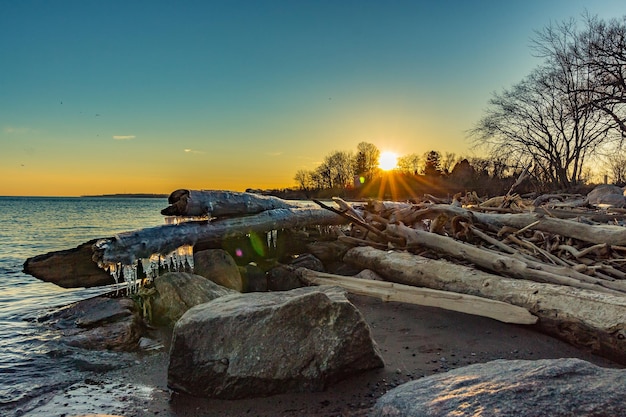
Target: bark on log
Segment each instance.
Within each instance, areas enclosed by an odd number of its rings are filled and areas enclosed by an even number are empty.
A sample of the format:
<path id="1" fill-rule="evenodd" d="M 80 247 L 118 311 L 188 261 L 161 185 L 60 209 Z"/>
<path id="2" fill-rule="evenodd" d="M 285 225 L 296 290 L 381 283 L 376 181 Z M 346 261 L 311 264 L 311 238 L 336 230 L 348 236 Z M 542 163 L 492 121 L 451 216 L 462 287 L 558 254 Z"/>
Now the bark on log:
<path id="1" fill-rule="evenodd" d="M 452 238 L 420 230 L 414 229 L 401 225 L 388 225 L 386 230 L 394 235 L 406 237 L 408 247 L 418 245 L 429 248 L 461 260 L 468 261 L 498 274 L 503 274 L 517 278 L 562 285 L 566 285 L 593 290 L 612 293 L 619 292 L 626 293 L 626 282 L 614 281 L 609 281 L 592 277 L 581 273 L 567 266 L 556 266 L 510 256 L 493 251 L 486 250 L 476 246 L 458 241 Z"/>
<path id="2" fill-rule="evenodd" d="M 193 217 L 197 216 L 220 217 L 225 217 L 237 215 L 248 215 L 281 208 L 285 209 L 301 207 L 299 205 L 290 203 L 277 197 L 260 195 L 251 193 L 244 193 L 227 191 L 205 190 L 193 190 L 179 189 L 170 194 L 168 201 L 170 206 L 162 210 L 161 214 L 169 216 L 186 216 Z"/>
<path id="3" fill-rule="evenodd" d="M 334 285 L 342 287 L 352 293 L 376 297 L 386 302 L 394 301 L 441 308 L 464 313 L 486 317 L 507 323 L 522 324 L 533 324 L 537 323 L 537 317 L 530 314 L 527 309 L 504 302 L 453 292 L 422 288 L 397 283 L 336 275 L 309 270 L 305 268 L 299 268 L 295 270 L 306 283 L 318 285 Z"/>
<path id="4" fill-rule="evenodd" d="M 153 227 L 118 234 L 114 237 L 87 242 L 74 249 L 52 252 L 27 259 L 24 267 L 24 271 L 44 281 L 51 282 L 64 287 L 80 287 L 105 285 L 116 283 L 104 269 L 97 268 L 111 264 L 133 265 L 138 259 L 148 258 L 153 254 L 167 254 L 184 245 L 193 245 L 200 243 L 206 246 L 214 246 L 229 238 L 244 237 L 252 232 L 261 233 L 273 230 L 346 224 L 348 220 L 335 213 L 311 205 L 307 208 L 273 209 L 249 216 L 217 219 L 210 221 L 199 221 Z M 218 211 L 223 214 L 228 210 Z"/>
<path id="5" fill-rule="evenodd" d="M 481 223 L 498 228 L 508 226 L 521 229 L 535 222 L 539 222 L 532 228 L 543 231 L 593 243 L 606 243 L 610 245 L 626 245 L 626 228 L 621 226 L 605 225 L 590 225 L 570 220 L 554 218 L 536 214 L 529 213 L 515 214 L 483 213 L 449 205 L 433 205 L 429 208 L 434 212 L 443 212 L 451 217 L 456 216 L 462 216 L 472 220 L 475 223 Z"/>
<path id="6" fill-rule="evenodd" d="M 27 259 L 24 265 L 24 272 L 33 276 L 43 281 L 50 282 L 64 288 L 91 287 L 115 284 L 115 281 L 109 273 L 99 267 L 96 263 L 92 261 L 93 252 L 92 247 L 96 240 L 88 241 L 73 249 L 64 250 L 40 255 Z"/>
<path id="7" fill-rule="evenodd" d="M 148 258 L 153 254 L 166 254 L 183 245 L 194 245 L 198 242 L 205 241 L 219 241 L 233 237 L 241 237 L 253 232 L 264 232 L 281 229 L 296 228 L 319 225 L 323 226 L 344 224 L 348 222 L 345 218 L 326 210 L 315 208 L 296 208 L 294 209 L 277 209 L 266 211 L 250 216 L 223 219 L 207 222 L 188 222 L 175 225 L 166 225 L 119 234 L 112 238 L 100 240 L 94 246 L 94 261 L 101 263 L 119 263 L 130 265 L 140 258 Z"/>
<path id="8" fill-rule="evenodd" d="M 526 308 L 533 314 L 539 317 L 538 329 L 620 363 L 626 364 L 626 297 L 570 287 L 506 278 L 445 261 L 429 259 L 408 253 L 382 251 L 369 247 L 351 248 L 344 257 L 345 261 L 363 268 L 371 269 L 390 281 L 410 285 L 423 286 L 435 289 L 463 293 L 506 302 Z"/>

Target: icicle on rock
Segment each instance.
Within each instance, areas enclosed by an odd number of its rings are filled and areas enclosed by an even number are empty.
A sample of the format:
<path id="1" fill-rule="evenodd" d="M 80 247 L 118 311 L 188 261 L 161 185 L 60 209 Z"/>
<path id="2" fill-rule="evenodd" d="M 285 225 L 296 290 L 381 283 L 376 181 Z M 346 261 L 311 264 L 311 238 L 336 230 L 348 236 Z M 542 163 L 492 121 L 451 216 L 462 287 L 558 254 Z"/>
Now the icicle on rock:
<path id="1" fill-rule="evenodd" d="M 123 265 L 123 273 L 125 281 L 127 285 L 128 291 L 131 294 L 135 294 L 139 288 L 137 280 L 137 263 L 131 265 Z"/>
<path id="2" fill-rule="evenodd" d="M 177 225 L 182 223 L 191 222 L 209 221 L 211 217 L 207 216 L 166 216 L 164 219 L 164 223 L 167 225 Z"/>
<path id="3" fill-rule="evenodd" d="M 184 245 L 167 254 L 153 254 L 148 258 L 143 258 L 131 265 L 123 265 L 120 263 L 112 263 L 105 265 L 101 265 L 102 268 L 108 270 L 114 279 L 116 284 L 120 284 L 122 276 L 127 286 L 128 294 L 134 294 L 138 292 L 142 284 L 138 277 L 138 269 L 140 261 L 147 278 L 151 280 L 157 277 L 161 271 L 174 271 L 193 272 L 194 265 L 193 256 L 193 246 L 189 245 Z"/>
<path id="4" fill-rule="evenodd" d="M 278 234 L 278 230 L 272 230 L 266 233 L 267 244 L 268 249 L 277 247 Z"/>

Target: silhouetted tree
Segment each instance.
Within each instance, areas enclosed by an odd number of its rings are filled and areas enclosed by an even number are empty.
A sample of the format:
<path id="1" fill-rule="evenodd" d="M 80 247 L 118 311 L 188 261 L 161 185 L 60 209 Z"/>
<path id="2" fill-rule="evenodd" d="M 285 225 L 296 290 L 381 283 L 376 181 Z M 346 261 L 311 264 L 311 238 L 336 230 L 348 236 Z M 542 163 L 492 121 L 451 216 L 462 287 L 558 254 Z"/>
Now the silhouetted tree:
<path id="1" fill-rule="evenodd" d="M 621 186 L 626 185 L 626 155 L 621 148 L 615 148 L 606 158 L 606 165 L 612 181 L 613 183 Z"/>
<path id="2" fill-rule="evenodd" d="M 331 188 L 334 187 L 344 188 L 350 186 L 353 182 L 354 175 L 353 162 L 354 158 L 352 153 L 344 151 L 336 151 L 325 158 L 324 165 L 330 166 L 330 172 L 332 179 L 332 184 Z"/>
<path id="3" fill-rule="evenodd" d="M 544 58 L 544 64 L 512 88 L 494 96 L 490 101 L 487 115 L 483 117 L 471 133 L 476 144 L 484 145 L 492 157 L 514 158 L 521 165 L 533 165 L 533 173 L 538 178 L 557 187 L 568 188 L 583 180 L 583 169 L 586 161 L 597 154 L 618 137 L 614 134 L 617 126 L 623 127 L 623 112 L 626 99 L 623 86 L 626 69 L 624 34 L 626 30 L 623 20 L 607 25 L 596 19 L 588 19 L 586 32 L 578 31 L 573 20 L 554 25 L 550 25 L 537 33 L 532 47 L 538 56 Z"/>
<path id="4" fill-rule="evenodd" d="M 421 162 L 422 158 L 417 154 L 413 153 L 411 154 L 399 157 L 397 162 L 398 170 L 401 172 L 414 175 L 417 175 L 421 166 Z"/>
<path id="5" fill-rule="evenodd" d="M 313 172 L 306 170 L 302 169 L 297 171 L 293 179 L 297 182 L 300 189 L 306 191 L 311 189 L 315 187 L 313 176 Z"/>
<path id="6" fill-rule="evenodd" d="M 587 15 L 586 20 L 586 30 L 576 34 L 576 42 L 571 42 L 566 50 L 562 48 L 548 48 L 545 52 L 555 55 L 573 55 L 576 62 L 580 62 L 584 69 L 588 71 L 591 82 L 589 87 L 592 92 L 591 98 L 588 104 L 591 108 L 599 110 L 605 113 L 610 117 L 621 132 L 622 136 L 626 136 L 626 17 L 606 21 Z"/>
<path id="7" fill-rule="evenodd" d="M 354 161 L 354 171 L 356 175 L 359 175 L 364 177 L 366 181 L 369 181 L 377 176 L 379 172 L 379 168 L 380 150 L 373 144 L 365 142 L 360 142 L 357 146 L 357 152 Z"/>
<path id="8" fill-rule="evenodd" d="M 463 159 L 456 163 L 452 169 L 449 178 L 454 184 L 465 187 L 472 185 L 476 178 L 476 172 L 474 168 L 467 159 Z"/>
<path id="9" fill-rule="evenodd" d="M 440 160 L 440 168 L 441 172 L 445 174 L 449 174 L 451 171 L 453 167 L 457 162 L 458 160 L 455 153 L 446 152 Z"/>
<path id="10" fill-rule="evenodd" d="M 424 170 L 424 175 L 429 176 L 440 176 L 442 172 L 441 171 L 441 156 L 438 151 L 432 150 L 425 155 Z"/>

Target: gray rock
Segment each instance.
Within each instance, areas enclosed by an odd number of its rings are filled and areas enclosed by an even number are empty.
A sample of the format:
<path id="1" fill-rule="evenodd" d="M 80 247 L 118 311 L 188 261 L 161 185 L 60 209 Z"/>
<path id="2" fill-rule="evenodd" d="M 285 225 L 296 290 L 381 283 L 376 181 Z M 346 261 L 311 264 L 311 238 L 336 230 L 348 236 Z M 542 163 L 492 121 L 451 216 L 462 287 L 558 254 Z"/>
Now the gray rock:
<path id="1" fill-rule="evenodd" d="M 40 318 L 40 321 L 46 322 L 61 331 L 63 343 L 84 349 L 99 350 L 133 351 L 137 349 L 137 344 L 142 332 L 142 321 L 135 303 L 127 298 L 110 298 L 101 296 L 92 298 L 75 303 L 59 309 L 44 317 Z"/>
<path id="2" fill-rule="evenodd" d="M 267 273 L 267 286 L 269 291 L 287 291 L 305 286 L 299 278 L 293 267 L 285 265 L 280 265 L 273 268 Z"/>
<path id="3" fill-rule="evenodd" d="M 182 272 L 174 272 L 172 273 L 167 273 L 158 277 L 154 281 L 154 286 L 157 292 L 150 298 L 151 310 L 151 323 L 157 325 L 170 326 L 174 324 L 187 310 L 196 305 L 208 302 L 216 298 L 236 292 L 236 291 L 223 287 L 201 276 Z"/>
<path id="4" fill-rule="evenodd" d="M 204 277 L 224 287 L 232 289 L 241 292 L 243 289 L 243 282 L 236 263 L 229 253 L 221 249 L 210 249 L 194 253 L 194 273 Z"/>
<path id="5" fill-rule="evenodd" d="M 264 292 L 268 290 L 268 282 L 266 274 L 261 268 L 253 264 L 249 264 L 242 267 L 239 267 L 240 273 L 244 278 L 244 288 L 245 292 Z"/>
<path id="6" fill-rule="evenodd" d="M 364 269 L 354 276 L 358 278 L 365 279 L 379 281 L 384 281 L 384 277 L 383 279 L 378 273 L 369 269 Z"/>
<path id="7" fill-rule="evenodd" d="M 618 186 L 607 184 L 601 184 L 594 188 L 587 196 L 587 200 L 588 204 L 597 206 L 601 204 L 606 205 L 610 205 L 616 207 L 623 207 L 626 205 L 626 201 L 624 197 L 624 191 Z"/>
<path id="8" fill-rule="evenodd" d="M 311 254 L 304 254 L 297 257 L 290 262 L 289 265 L 295 268 L 299 268 L 301 267 L 320 272 L 325 272 L 324 266 L 321 260 Z"/>
<path id="9" fill-rule="evenodd" d="M 626 384 L 626 370 L 601 368 L 580 359 L 567 358 L 531 361 L 523 360 L 500 360 L 459 368 L 443 374 L 434 375 L 404 384 L 388 392 L 378 400 L 370 415 L 372 417 L 392 416 L 396 417 L 441 416 L 513 416 L 517 417 L 602 416 L 626 416 L 625 388 Z"/>
<path id="10" fill-rule="evenodd" d="M 179 320 L 174 328 L 168 373 L 168 384 L 172 389 L 198 396 L 227 399 L 259 397 L 288 392 L 321 391 L 329 385 L 352 374 L 384 365 L 377 347 L 372 339 L 369 327 L 357 309 L 346 299 L 344 291 L 338 288 L 321 286 L 271 293 L 254 293 L 229 295 L 191 309 Z"/>

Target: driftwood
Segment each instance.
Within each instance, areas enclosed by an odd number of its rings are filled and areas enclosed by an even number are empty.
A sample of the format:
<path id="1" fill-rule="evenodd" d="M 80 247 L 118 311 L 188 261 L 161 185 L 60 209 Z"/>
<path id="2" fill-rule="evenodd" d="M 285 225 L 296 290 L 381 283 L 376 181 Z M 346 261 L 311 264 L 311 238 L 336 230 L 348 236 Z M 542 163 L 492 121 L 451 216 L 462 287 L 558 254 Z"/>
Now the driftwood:
<path id="1" fill-rule="evenodd" d="M 509 256 L 458 241 L 452 238 L 424 231 L 414 229 L 401 225 L 388 225 L 387 230 L 394 235 L 406 237 L 407 246 L 418 245 L 430 248 L 455 258 L 471 262 L 493 272 L 519 278 L 571 286 L 611 293 L 620 292 L 626 293 L 626 282 L 597 279 L 581 273 L 567 266 L 553 266 L 518 257 Z"/>
<path id="2" fill-rule="evenodd" d="M 199 244 L 206 247 L 221 247 L 222 240 L 244 237 L 254 232 L 262 233 L 274 230 L 345 224 L 347 220 L 336 214 L 320 209 L 309 203 L 296 204 L 274 197 L 226 191 L 201 191 L 177 190 L 169 196 L 170 206 L 161 212 L 165 215 L 186 218 L 204 218 L 205 220 L 188 221 L 177 224 L 171 224 L 122 233 L 112 237 L 86 242 L 76 248 L 52 252 L 27 259 L 24 265 L 24 271 L 44 281 L 51 282 L 65 288 L 102 286 L 117 282 L 106 270 L 111 265 L 135 265 L 138 260 L 155 254 L 166 255 L 182 246 Z"/>
<path id="3" fill-rule="evenodd" d="M 449 310 L 491 318 L 507 323 L 522 324 L 533 324 L 537 323 L 537 317 L 529 313 L 527 309 L 503 302 L 475 296 L 447 291 L 436 290 L 428 288 L 419 288 L 412 285 L 405 285 L 397 283 L 342 276 L 313 271 L 305 268 L 298 268 L 297 272 L 302 279 L 309 284 L 322 285 L 334 285 L 342 287 L 352 293 L 376 297 L 388 302 L 394 301 L 441 308 Z"/>
<path id="4" fill-rule="evenodd" d="M 527 309 L 533 314 L 539 317 L 539 328 L 571 343 L 626 364 L 626 297 L 569 287 L 507 278 L 481 271 L 474 268 L 452 263 L 447 261 L 430 259 L 404 252 L 383 251 L 369 247 L 359 247 L 348 250 L 344 257 L 345 261 L 363 268 L 371 269 L 390 281 L 410 285 L 422 286 L 435 289 L 469 294 L 510 303 Z"/>
<path id="5" fill-rule="evenodd" d="M 24 265 L 24 272 L 36 277 L 44 281 L 53 283 L 64 288 L 91 287 L 115 284 L 113 277 L 106 271 L 98 267 L 97 263 L 92 261 L 93 252 L 92 247 L 96 241 L 92 240 L 80 245 L 73 249 L 64 250 L 40 255 L 28 259 Z"/>
<path id="6" fill-rule="evenodd" d="M 220 241 L 231 238 L 245 236 L 253 232 L 266 232 L 274 230 L 293 228 L 300 228 L 319 225 L 323 226 L 338 225 L 347 223 L 347 219 L 328 211 L 315 208 L 293 208 L 291 209 L 275 209 L 261 212 L 255 215 L 198 222 L 187 222 L 175 225 L 166 225 L 119 234 L 112 238 L 100 240 L 94 246 L 94 261 L 104 265 L 113 263 L 132 264 L 141 258 L 148 258 L 153 254 L 166 254 L 181 246 L 188 245 L 192 246 L 201 241 Z"/>
<path id="7" fill-rule="evenodd" d="M 300 206 L 272 196 L 266 196 L 250 193 L 242 193 L 227 191 L 203 190 L 198 191 L 181 189 L 171 193 L 168 199 L 170 206 L 162 210 L 161 214 L 169 216 L 196 217 L 223 217 L 247 215 L 260 213 L 267 210 L 296 208 Z"/>
<path id="8" fill-rule="evenodd" d="M 626 228 L 621 226 L 607 225 L 593 225 L 582 223 L 567 219 L 554 218 L 539 214 L 527 213 L 513 214 L 491 213 L 483 213 L 449 205 L 434 205 L 428 208 L 435 213 L 443 213 L 451 217 L 460 216 L 497 228 L 507 226 L 521 229 L 534 223 L 533 229 L 577 239 L 592 243 L 606 243 L 610 245 L 626 245 Z"/>

